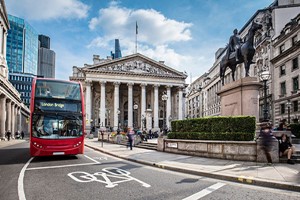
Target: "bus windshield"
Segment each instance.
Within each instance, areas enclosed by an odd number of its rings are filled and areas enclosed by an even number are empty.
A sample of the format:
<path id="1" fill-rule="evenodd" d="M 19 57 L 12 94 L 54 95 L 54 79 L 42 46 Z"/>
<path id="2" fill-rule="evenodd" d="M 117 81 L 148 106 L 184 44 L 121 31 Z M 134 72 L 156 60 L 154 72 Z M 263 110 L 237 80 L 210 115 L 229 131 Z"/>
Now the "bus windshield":
<path id="1" fill-rule="evenodd" d="M 32 119 L 32 137 L 47 139 L 57 139 L 76 138 L 82 136 L 82 115 L 77 115 L 79 116 L 74 115 L 70 116 L 61 114 L 49 114 L 45 115 L 42 113 L 38 113 L 40 114 L 33 114 Z"/>
<path id="2" fill-rule="evenodd" d="M 77 100 L 81 100 L 80 97 L 80 84 L 78 83 L 67 82 L 50 80 L 41 80 L 37 79 L 36 83 L 35 96 L 37 98 L 53 98 L 60 99 Z"/>

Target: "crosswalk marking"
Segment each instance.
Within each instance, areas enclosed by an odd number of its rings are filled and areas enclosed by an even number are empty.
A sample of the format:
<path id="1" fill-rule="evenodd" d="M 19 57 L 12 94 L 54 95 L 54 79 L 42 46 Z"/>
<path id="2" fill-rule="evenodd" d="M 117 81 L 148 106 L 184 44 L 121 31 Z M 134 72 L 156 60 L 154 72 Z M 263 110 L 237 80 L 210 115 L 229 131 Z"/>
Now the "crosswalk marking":
<path id="1" fill-rule="evenodd" d="M 207 195 L 220 188 L 224 186 L 225 185 L 227 184 L 221 183 L 217 183 L 213 185 L 200 191 L 200 192 L 194 194 L 188 197 L 183 199 L 184 200 L 197 200 Z"/>

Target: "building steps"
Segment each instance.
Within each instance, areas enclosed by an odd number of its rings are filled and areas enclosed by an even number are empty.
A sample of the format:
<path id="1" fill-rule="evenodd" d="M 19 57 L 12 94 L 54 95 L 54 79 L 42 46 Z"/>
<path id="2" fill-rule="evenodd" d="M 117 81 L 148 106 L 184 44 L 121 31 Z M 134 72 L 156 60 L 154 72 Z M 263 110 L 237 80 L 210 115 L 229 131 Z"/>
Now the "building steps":
<path id="1" fill-rule="evenodd" d="M 296 149 L 296 153 L 293 155 L 292 156 L 291 160 L 292 160 L 296 163 L 300 163 L 300 149 Z M 287 156 L 282 156 L 284 157 L 280 157 L 279 160 L 280 163 L 287 163 Z"/>

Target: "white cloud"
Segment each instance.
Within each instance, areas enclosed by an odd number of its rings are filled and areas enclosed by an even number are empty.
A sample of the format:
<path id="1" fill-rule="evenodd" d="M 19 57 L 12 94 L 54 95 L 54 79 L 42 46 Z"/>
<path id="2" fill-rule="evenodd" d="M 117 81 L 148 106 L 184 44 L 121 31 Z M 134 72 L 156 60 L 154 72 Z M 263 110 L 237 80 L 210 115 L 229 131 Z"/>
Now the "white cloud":
<path id="1" fill-rule="evenodd" d="M 73 18 L 71 19 L 78 18 L 86 18 L 88 13 L 89 8 L 90 7 L 78 0 L 47 0 L 49 1 L 41 0 L 11 0 L 7 1 L 6 0 L 7 12 L 10 14 L 25 18 L 25 16 L 27 20 L 45 20 L 62 18 L 66 19 Z"/>
<path id="2" fill-rule="evenodd" d="M 116 38 L 120 39 L 120 43 L 123 55 L 129 55 L 135 53 L 135 42 L 136 20 L 138 24 L 138 52 L 157 61 L 165 61 L 166 65 L 181 72 L 186 72 L 188 76 L 187 81 L 189 83 L 191 74 L 194 80 L 200 75 L 207 71 L 212 65 L 214 55 L 209 55 L 210 52 L 214 52 L 216 48 L 212 51 L 212 45 L 210 45 L 209 49 L 202 48 L 199 52 L 194 52 L 192 49 L 184 51 L 184 45 L 182 45 L 181 54 L 171 47 L 172 45 L 181 44 L 188 42 L 192 42 L 192 35 L 190 29 L 193 25 L 192 23 L 180 22 L 173 19 L 169 19 L 160 13 L 152 9 L 144 10 L 146 9 L 131 10 L 127 8 L 122 8 L 116 3 L 110 5 L 108 8 L 100 9 L 97 17 L 92 18 L 89 23 L 90 30 L 98 30 L 100 29 L 103 35 L 96 38 L 86 47 L 91 48 L 111 48 L 113 40 Z"/>
<path id="3" fill-rule="evenodd" d="M 151 44 L 156 45 L 166 44 L 172 42 L 187 41 L 192 39 L 191 33 L 189 29 L 192 25 L 191 23 L 179 22 L 175 20 L 166 18 L 165 16 L 158 12 L 152 9 L 144 9 L 132 10 L 125 8 L 118 7 L 118 4 L 111 4 L 110 7 L 99 10 L 99 16 L 92 18 L 89 23 L 90 30 L 101 29 L 105 35 L 109 35 L 111 39 L 118 38 L 134 38 L 136 29 L 136 20 L 138 24 L 138 33 L 139 41 Z"/>

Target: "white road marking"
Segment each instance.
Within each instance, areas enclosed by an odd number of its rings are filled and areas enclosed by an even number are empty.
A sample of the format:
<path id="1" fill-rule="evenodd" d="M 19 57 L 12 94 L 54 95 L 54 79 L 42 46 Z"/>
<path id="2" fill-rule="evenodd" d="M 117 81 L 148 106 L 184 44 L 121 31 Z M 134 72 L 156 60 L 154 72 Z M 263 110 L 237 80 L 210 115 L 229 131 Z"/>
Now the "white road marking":
<path id="1" fill-rule="evenodd" d="M 131 176 L 130 177 L 130 172 L 124 170 L 119 168 L 109 167 L 110 168 L 105 168 L 101 170 L 104 172 L 97 172 L 93 174 L 87 173 L 89 172 L 78 171 L 69 173 L 68 176 L 74 180 L 81 183 L 95 182 L 99 182 L 107 185 L 104 187 L 111 188 L 112 188 L 116 186 L 120 183 L 130 181 L 135 181 L 139 183 L 144 187 L 150 187 L 152 186 L 148 184 Z M 114 182 L 109 179 L 113 177 Z M 99 179 L 96 177 L 99 176 L 103 178 Z"/>
<path id="2" fill-rule="evenodd" d="M 91 160 L 96 163 L 100 163 L 98 161 L 94 160 L 95 159 L 88 157 L 90 156 L 84 155 L 85 157 Z"/>
<path id="3" fill-rule="evenodd" d="M 192 195 L 188 197 L 183 199 L 184 200 L 197 200 L 207 195 L 220 188 L 224 186 L 225 185 L 227 184 L 221 183 L 217 183 L 207 188 L 202 190 L 199 192 Z"/>
<path id="4" fill-rule="evenodd" d="M 108 158 L 106 157 L 95 157 L 92 159 L 99 160 L 108 160 Z"/>
<path id="5" fill-rule="evenodd" d="M 25 172 L 27 167 L 30 163 L 34 157 L 31 157 L 23 167 L 19 175 L 18 182 L 18 192 L 19 200 L 26 200 L 24 189 L 24 183 L 23 185 L 24 180 L 23 182 Z"/>
<path id="6" fill-rule="evenodd" d="M 32 170 L 47 169 L 59 168 L 72 167 L 80 166 L 89 165 L 96 165 L 101 163 L 97 162 L 98 163 L 87 163 L 79 164 L 63 165 L 55 166 L 39 167 L 25 169 L 28 170 Z"/>

